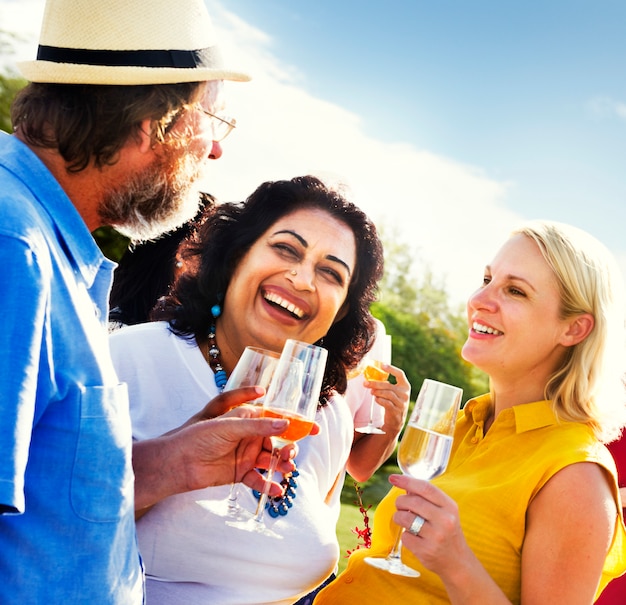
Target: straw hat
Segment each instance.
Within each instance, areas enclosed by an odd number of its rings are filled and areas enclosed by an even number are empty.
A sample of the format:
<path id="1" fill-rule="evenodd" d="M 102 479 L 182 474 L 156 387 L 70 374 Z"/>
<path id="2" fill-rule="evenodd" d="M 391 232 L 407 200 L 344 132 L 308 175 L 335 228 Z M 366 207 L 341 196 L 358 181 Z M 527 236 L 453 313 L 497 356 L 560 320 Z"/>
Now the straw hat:
<path id="1" fill-rule="evenodd" d="M 212 24 L 203 0 L 47 0 L 41 30 L 37 60 L 17 64 L 24 77 L 33 82 L 118 85 L 164 84 L 222 79 L 240 81 L 250 80 L 246 74 L 225 69 L 218 49 Z"/>

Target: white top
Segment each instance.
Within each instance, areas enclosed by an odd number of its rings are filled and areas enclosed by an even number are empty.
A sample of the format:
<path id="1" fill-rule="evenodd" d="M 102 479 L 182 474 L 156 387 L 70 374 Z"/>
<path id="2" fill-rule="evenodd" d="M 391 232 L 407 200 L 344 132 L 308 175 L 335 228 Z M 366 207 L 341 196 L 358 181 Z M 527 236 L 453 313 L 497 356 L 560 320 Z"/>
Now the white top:
<path id="1" fill-rule="evenodd" d="M 243 531 L 226 525 L 228 485 L 175 495 L 160 502 L 137 522 L 138 539 L 147 574 L 147 603 L 239 605 L 289 605 L 324 581 L 335 569 L 339 556 L 336 527 L 340 509 L 339 501 L 344 470 L 353 439 L 352 417 L 344 399 L 337 396 L 317 413 L 320 434 L 300 440 L 296 462 L 300 473 L 293 506 L 286 516 L 273 519 L 266 514 L 265 523 L 281 536 L 282 540 Z M 122 328 L 111 335 L 111 353 L 121 381 L 128 383 L 134 437 L 140 440 L 160 435 L 182 424 L 218 394 L 213 373 L 195 343 L 174 336 L 163 321 Z M 240 487 L 238 503 L 251 513 L 256 509 L 257 500 L 248 487 Z"/>

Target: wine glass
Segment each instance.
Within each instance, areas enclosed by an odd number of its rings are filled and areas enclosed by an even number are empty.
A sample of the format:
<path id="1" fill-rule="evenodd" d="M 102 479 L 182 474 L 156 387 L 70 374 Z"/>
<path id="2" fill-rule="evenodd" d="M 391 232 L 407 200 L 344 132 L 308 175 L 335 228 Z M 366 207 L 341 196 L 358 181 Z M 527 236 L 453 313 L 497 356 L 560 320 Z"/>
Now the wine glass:
<path id="1" fill-rule="evenodd" d="M 382 361 L 373 359 L 366 359 L 363 371 L 364 378 L 367 380 L 387 380 L 389 374 L 381 368 L 382 363 L 391 363 L 391 336 L 386 334 L 381 336 L 382 340 L 381 345 L 381 355 Z M 362 427 L 356 427 L 354 431 L 367 434 L 385 434 L 385 432 L 374 425 L 373 420 L 375 398 L 371 395 L 369 420 L 367 425 Z"/>
<path id="2" fill-rule="evenodd" d="M 447 466 L 452 444 L 455 424 L 462 398 L 462 389 L 426 378 L 423 383 L 414 407 L 399 445 L 397 457 L 400 468 L 404 474 L 417 478 L 429 480 L 443 473 Z M 378 557 L 367 557 L 363 559 L 370 565 L 397 575 L 412 577 L 419 577 L 419 572 L 404 564 L 401 559 L 401 539 L 403 528 L 399 527 L 393 548 L 386 558 Z"/>
<path id="3" fill-rule="evenodd" d="M 327 350 L 315 345 L 288 339 L 285 344 L 263 403 L 263 417 L 285 418 L 290 421 L 286 430 L 279 435 L 271 437 L 273 448 L 268 476 L 254 516 L 246 521 L 226 521 L 227 525 L 279 538 L 283 537 L 266 527 L 264 520 L 264 512 L 269 493 L 270 481 L 274 474 L 283 447 L 308 435 L 313 427 L 321 389 L 327 357 Z"/>
<path id="4" fill-rule="evenodd" d="M 256 347 L 248 346 L 244 350 L 228 380 L 223 391 L 228 391 L 243 387 L 260 386 L 267 390 L 280 356 L 278 352 Z M 234 518 L 245 518 L 250 515 L 246 510 L 240 507 L 237 502 L 239 487 L 238 483 L 232 482 L 227 500 L 228 506 L 228 516 Z M 260 397 L 248 403 L 262 405 L 264 397 Z"/>

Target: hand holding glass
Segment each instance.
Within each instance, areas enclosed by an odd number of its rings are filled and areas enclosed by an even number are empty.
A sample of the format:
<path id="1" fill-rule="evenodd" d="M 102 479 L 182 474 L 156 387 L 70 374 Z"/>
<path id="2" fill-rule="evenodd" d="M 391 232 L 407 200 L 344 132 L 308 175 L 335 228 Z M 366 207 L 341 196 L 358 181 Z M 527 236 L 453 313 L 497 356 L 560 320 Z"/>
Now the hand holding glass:
<path id="1" fill-rule="evenodd" d="M 366 359 L 363 371 L 363 375 L 366 380 L 387 380 L 389 374 L 380 368 L 383 363 L 391 363 L 391 336 L 386 334 L 381 337 L 383 339 L 381 345 L 381 360 Z M 375 399 L 372 394 L 370 404 L 370 408 L 369 421 L 367 425 L 362 427 L 356 427 L 354 431 L 367 434 L 386 434 L 381 429 L 375 426 L 373 420 Z"/>
<path id="2" fill-rule="evenodd" d="M 281 354 L 276 352 L 256 347 L 246 347 L 229 378 L 223 391 L 228 391 L 243 387 L 260 386 L 267 390 Z M 238 484 L 232 482 L 228 498 L 228 516 L 235 518 L 244 518 L 250 514 L 237 504 L 238 493 Z M 264 396 L 248 403 L 262 405 Z"/>
<path id="3" fill-rule="evenodd" d="M 426 378 L 422 386 L 398 448 L 398 463 L 403 474 L 422 479 L 429 480 L 443 473 L 447 466 L 451 450 L 455 425 L 462 399 L 462 389 Z M 366 557 L 364 561 L 373 566 L 395 574 L 410 577 L 419 577 L 419 572 L 401 562 L 401 544 L 402 528 L 399 528 L 393 548 L 386 558 Z"/>
<path id="4" fill-rule="evenodd" d="M 323 379 L 327 356 L 327 350 L 314 345 L 293 340 L 287 340 L 282 352 L 263 403 L 263 416 L 268 417 L 289 419 L 289 426 L 281 435 L 271 437 L 273 448 L 268 478 L 274 476 L 281 448 L 308 435 L 313 427 Z M 243 522 L 226 522 L 229 525 L 275 537 L 282 537 L 265 526 L 263 519 L 269 488 L 267 480 L 253 519 Z"/>

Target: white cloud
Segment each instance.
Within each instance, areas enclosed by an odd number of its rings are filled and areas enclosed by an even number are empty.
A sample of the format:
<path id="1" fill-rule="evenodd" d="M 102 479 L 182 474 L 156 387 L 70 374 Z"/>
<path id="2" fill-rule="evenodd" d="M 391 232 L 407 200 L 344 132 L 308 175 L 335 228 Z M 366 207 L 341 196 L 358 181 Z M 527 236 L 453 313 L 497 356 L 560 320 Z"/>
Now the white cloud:
<path id="1" fill-rule="evenodd" d="M 626 103 L 604 96 L 597 96 L 588 101 L 588 107 L 593 115 L 602 118 L 613 117 L 615 116 L 622 120 L 626 120 Z"/>
<path id="2" fill-rule="evenodd" d="M 462 164 L 405 143 L 385 143 L 364 135 L 359 116 L 306 92 L 303 86 L 304 75 L 294 66 L 272 54 L 272 40 L 262 31 L 231 13 L 221 3 L 211 0 L 208 4 L 219 34 L 224 55 L 229 65 L 249 71 L 255 77 L 251 83 L 227 83 L 228 111 L 238 119 L 238 128 L 224 144 L 224 156 L 211 166 L 209 191 L 224 201 L 243 199 L 262 182 L 311 173 L 344 181 L 349 185 L 354 200 L 379 224 L 392 227 L 432 270 L 440 283 L 445 283 L 454 302 L 461 302 L 480 282 L 483 269 L 510 228 L 521 219 L 503 205 L 510 185 L 491 179 L 478 168 Z M 0 21 L 4 30 L 30 33 L 30 46 L 20 49 L 20 59 L 33 57 L 44 0 L 0 0 Z"/>
<path id="3" fill-rule="evenodd" d="M 210 191 L 223 200 L 243 199 L 263 181 L 285 178 L 308 173 L 334 177 L 348 183 L 354 199 L 377 223 L 399 228 L 401 239 L 417 250 L 436 275 L 446 282 L 448 291 L 454 301 L 462 301 L 480 282 L 484 265 L 490 261 L 498 245 L 520 218 L 505 207 L 503 201 L 511 185 L 493 180 L 476 167 L 465 165 L 404 143 L 385 143 L 364 135 L 359 117 L 338 106 L 308 94 L 300 84 L 301 76 L 291 67 L 271 55 L 271 40 L 252 26 L 235 18 L 216 4 L 210 4 L 228 63 L 245 67 L 253 76 L 252 83 L 227 83 L 228 109 L 238 120 L 239 127 L 223 145 L 225 155 L 212 167 Z"/>

